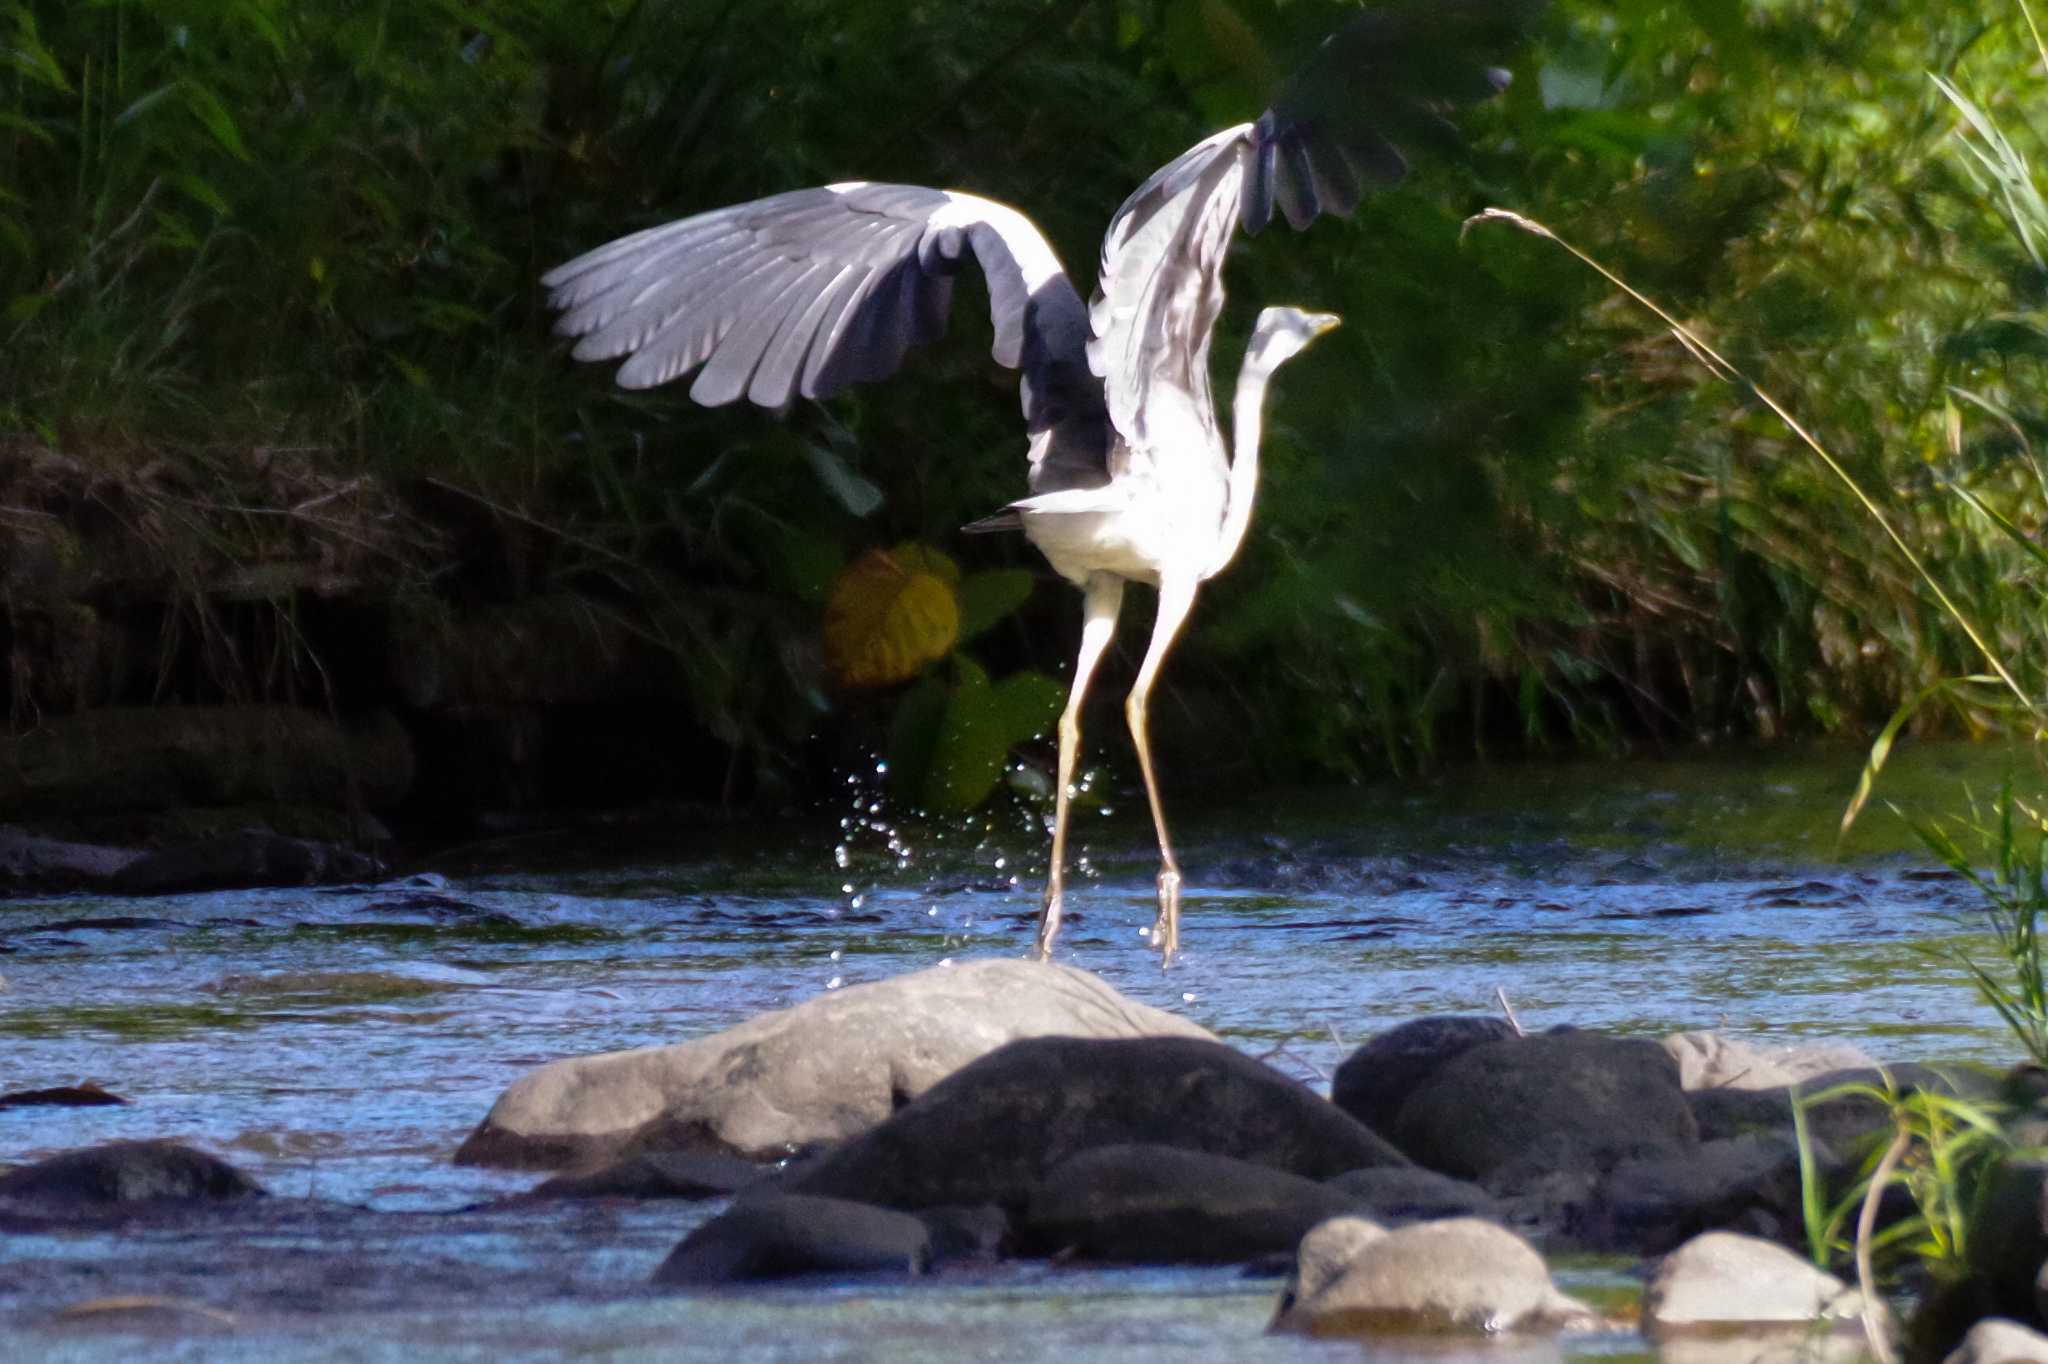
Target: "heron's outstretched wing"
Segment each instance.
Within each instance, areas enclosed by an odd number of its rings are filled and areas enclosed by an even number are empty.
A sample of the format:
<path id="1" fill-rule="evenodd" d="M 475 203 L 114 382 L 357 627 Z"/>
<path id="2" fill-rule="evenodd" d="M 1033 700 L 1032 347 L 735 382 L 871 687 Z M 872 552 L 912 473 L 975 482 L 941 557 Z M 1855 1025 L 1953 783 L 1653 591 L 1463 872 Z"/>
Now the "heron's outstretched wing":
<path id="1" fill-rule="evenodd" d="M 1157 171 L 1124 202 L 1104 239 L 1099 280 L 1090 308 L 1089 364 L 1102 379 L 1112 423 L 1133 447 L 1151 449 L 1160 419 L 1214 421 L 1208 366 L 1210 336 L 1223 302 L 1222 266 L 1235 225 L 1254 233 L 1270 222 L 1275 205 L 1297 230 L 1324 213 L 1351 214 L 1367 185 L 1397 182 L 1408 166 L 1398 146 L 1455 137 L 1442 110 L 1499 92 L 1507 74 L 1484 63 L 1520 35 L 1545 0 L 1414 0 L 1400 6 L 1368 11 L 1326 40 L 1259 119 L 1212 135 Z"/>
<path id="2" fill-rule="evenodd" d="M 689 392 L 702 405 L 720 405 L 744 396 L 761 406 L 782 407 L 798 396 L 824 398 L 847 384 L 886 378 L 898 368 L 908 348 L 943 334 L 955 275 L 970 249 L 988 279 L 996 361 L 1021 371 L 1025 414 L 1034 432 L 1060 421 L 1076 406 L 1101 411 L 1100 384 L 1088 372 L 1086 311 L 1047 241 L 1022 213 L 976 196 L 913 186 L 853 183 L 789 192 L 627 235 L 545 274 L 559 333 L 580 338 L 573 354 L 585 361 L 627 357 L 616 378 L 626 388 L 650 388 L 702 367 Z"/>

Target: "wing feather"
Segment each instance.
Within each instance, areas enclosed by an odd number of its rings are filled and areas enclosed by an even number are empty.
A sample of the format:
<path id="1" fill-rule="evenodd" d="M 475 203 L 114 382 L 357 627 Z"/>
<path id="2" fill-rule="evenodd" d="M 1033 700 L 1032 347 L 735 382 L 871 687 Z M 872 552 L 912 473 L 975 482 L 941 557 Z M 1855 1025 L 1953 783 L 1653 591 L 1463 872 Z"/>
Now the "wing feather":
<path id="1" fill-rule="evenodd" d="M 1516 40 L 1545 0 L 1410 0 L 1367 12 L 1330 37 L 1257 121 L 1224 130 L 1198 143 L 1157 171 L 1124 202 L 1104 239 L 1099 280 L 1089 308 L 1088 363 L 1102 380 L 1111 421 L 1126 443 L 1161 457 L 1179 457 L 1154 448 L 1166 434 L 1176 446 L 1193 423 L 1213 431 L 1215 422 L 1208 367 L 1210 340 L 1223 302 L 1222 269 L 1235 224 L 1257 233 L 1277 211 L 1298 230 L 1322 215 L 1354 212 L 1365 187 L 1398 181 L 1408 164 L 1389 134 L 1413 141 L 1440 141 L 1452 130 L 1443 108 L 1498 92 L 1506 76 L 1482 64 L 1483 56 Z M 1205 446 L 1220 460 L 1218 442 Z"/>
<path id="2" fill-rule="evenodd" d="M 909 349 L 944 335 L 954 278 L 970 254 L 988 281 L 996 360 L 1023 371 L 1022 402 L 1034 431 L 1046 424 L 1054 407 L 1069 415 L 1101 410 L 1099 387 L 1088 373 L 1086 310 L 1044 236 L 1016 210 L 975 196 L 914 186 L 853 183 L 784 193 L 637 232 L 590 251 L 543 275 L 561 334 L 575 338 L 577 359 L 624 359 L 617 381 L 632 388 L 665 383 L 697 370 L 690 396 L 708 406 L 746 398 L 765 407 L 782 407 L 799 396 L 824 398 L 846 384 L 879 380 L 897 371 Z"/>

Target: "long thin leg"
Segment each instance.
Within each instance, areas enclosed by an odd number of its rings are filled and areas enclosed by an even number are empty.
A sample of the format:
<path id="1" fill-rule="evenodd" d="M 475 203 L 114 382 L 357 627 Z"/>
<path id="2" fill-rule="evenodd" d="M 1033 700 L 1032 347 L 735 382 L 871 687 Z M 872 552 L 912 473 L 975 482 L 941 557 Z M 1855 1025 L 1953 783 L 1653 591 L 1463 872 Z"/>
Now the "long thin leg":
<path id="1" fill-rule="evenodd" d="M 1154 926 L 1153 943 L 1162 955 L 1162 965 L 1169 964 L 1178 949 L 1181 874 L 1170 844 L 1162 801 L 1149 748 L 1147 711 L 1150 693 L 1163 663 L 1193 605 L 1197 585 L 1194 580 L 1162 580 L 1151 641 L 1126 703 L 1126 714 L 1144 780 L 1160 848 L 1161 866 L 1157 881 L 1159 916 Z"/>
<path id="2" fill-rule="evenodd" d="M 1052 943 L 1061 923 L 1064 884 L 1065 850 L 1072 788 L 1080 741 L 1080 718 L 1085 695 L 1094 671 L 1114 634 L 1123 592 L 1123 579 L 1104 573 L 1093 573 L 1087 581 L 1081 644 L 1068 700 L 1060 720 L 1055 821 L 1047 888 L 1039 922 L 1034 956 L 1049 961 Z"/>

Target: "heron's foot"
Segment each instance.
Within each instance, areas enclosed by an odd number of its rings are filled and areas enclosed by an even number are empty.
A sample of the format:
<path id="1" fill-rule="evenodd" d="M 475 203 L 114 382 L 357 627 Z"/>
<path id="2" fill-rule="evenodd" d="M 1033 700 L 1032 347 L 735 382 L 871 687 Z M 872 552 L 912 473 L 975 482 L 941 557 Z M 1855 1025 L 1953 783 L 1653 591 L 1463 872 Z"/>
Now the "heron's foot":
<path id="1" fill-rule="evenodd" d="M 1159 913 L 1152 932 L 1152 944 L 1161 953 L 1162 967 L 1169 965 L 1178 951 L 1178 934 L 1182 877 L 1177 868 L 1169 866 L 1162 868 L 1157 879 Z"/>
<path id="2" fill-rule="evenodd" d="M 1050 961 L 1053 942 L 1059 930 L 1062 914 L 1063 886 L 1058 878 L 1049 883 L 1039 918 L 1035 944 L 1032 954 L 1033 960 Z"/>

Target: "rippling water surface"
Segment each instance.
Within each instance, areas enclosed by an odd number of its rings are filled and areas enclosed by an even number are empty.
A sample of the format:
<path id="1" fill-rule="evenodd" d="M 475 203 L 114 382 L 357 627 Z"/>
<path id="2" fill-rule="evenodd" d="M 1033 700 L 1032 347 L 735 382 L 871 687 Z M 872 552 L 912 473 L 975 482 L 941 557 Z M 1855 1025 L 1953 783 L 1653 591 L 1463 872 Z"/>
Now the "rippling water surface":
<path id="1" fill-rule="evenodd" d="M 1044 855 L 1034 816 L 1014 811 L 979 828 L 900 826 L 855 795 L 839 816 L 777 826 L 538 839 L 496 845 L 382 885 L 134 899 L 61 898 L 0 904 L 0 1090 L 92 1081 L 135 1101 L 125 1108 L 0 1110 L 0 1160 L 20 1160 L 107 1138 L 180 1136 L 224 1153 L 276 1192 L 396 1211 L 449 1210 L 528 1187 L 533 1176 L 452 1167 L 446 1157 L 508 1082 L 537 1063 L 567 1054 L 683 1040 L 822 992 L 967 957 L 1025 952 Z M 1147 829 L 1124 816 L 1085 815 L 1088 873 L 1075 884 L 1061 957 L 1311 1079 L 1380 1027 L 1428 1013 L 1499 1011 L 1502 994 L 1528 1028 L 1570 1023 L 1642 1034 L 1711 1026 L 1763 1041 L 1848 1039 L 1887 1059 L 2012 1058 L 1995 1020 L 1931 946 L 1980 946 L 1965 885 L 1908 854 L 1835 862 L 1796 829 L 1832 824 L 1843 779 L 1838 762 L 1816 775 L 1739 769 L 1708 779 L 1672 767 L 1526 774 L 1478 808 L 1403 795 L 1326 797 L 1187 821 L 1184 958 L 1163 974 L 1142 937 L 1153 913 Z M 626 1301 L 472 1310 L 395 1301 L 350 1329 L 352 1357 L 501 1357 L 536 1339 L 633 1353 L 684 1348 L 680 1321 L 709 1329 L 722 1358 L 809 1358 L 821 1332 L 889 1358 L 954 1357 L 961 1340 L 989 1359 L 1015 1329 L 1035 1359 L 1056 1346 L 1101 1358 L 1227 1353 L 1256 1344 L 1271 1290 L 1203 1271 L 1058 1276 L 1048 1285 L 1022 1269 L 985 1282 L 700 1303 L 634 1289 L 700 1210 L 678 1205 L 616 1214 L 612 1230 L 567 1239 L 534 1220 L 465 1236 L 453 1253 L 527 1268 L 574 1258 L 573 1279 L 615 1283 Z M 49 1305 L 12 1295 L 0 1268 L 0 1338 L 25 1330 L 50 1357 L 121 1358 L 120 1335 L 47 1331 Z M 285 1315 L 272 1333 L 184 1340 L 195 1358 L 329 1354 L 339 1342 Z M 119 1242 L 19 1237 L 14 1255 L 116 1256 Z M 1698 833 L 1737 816 L 1787 837 L 1732 850 Z M 1575 1354 L 1632 1347 L 1589 1338 Z M 1266 1342 L 1279 1353 L 1326 1348 Z"/>

